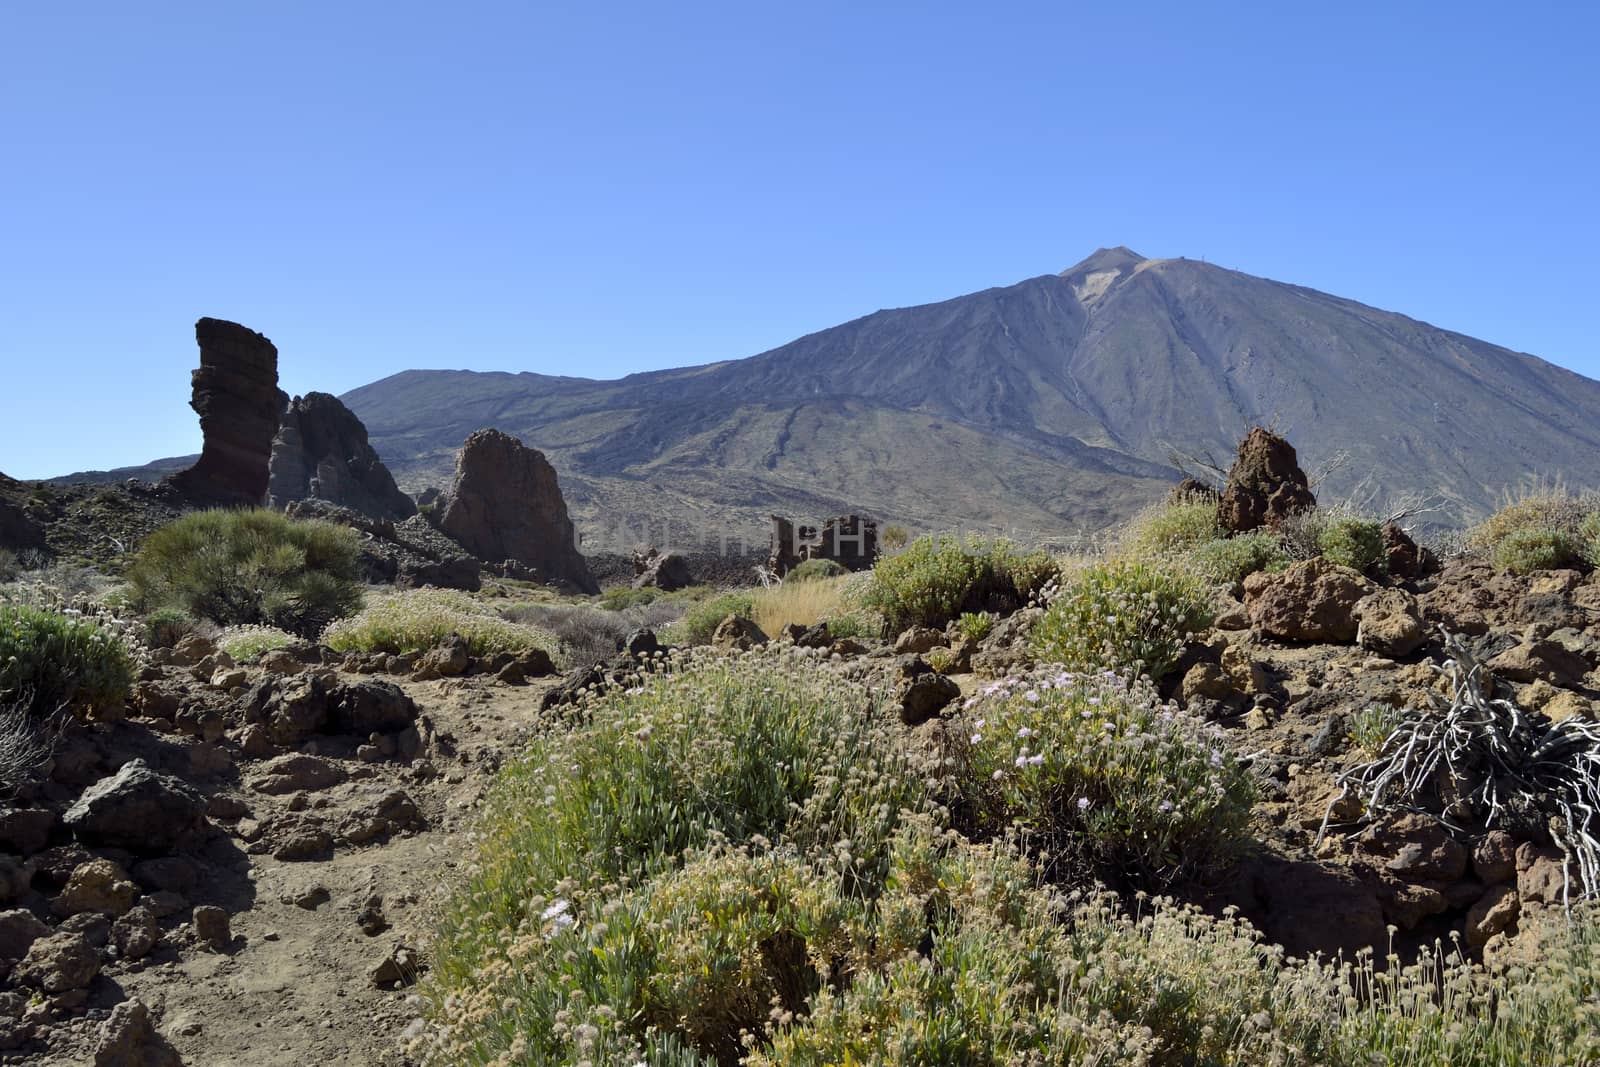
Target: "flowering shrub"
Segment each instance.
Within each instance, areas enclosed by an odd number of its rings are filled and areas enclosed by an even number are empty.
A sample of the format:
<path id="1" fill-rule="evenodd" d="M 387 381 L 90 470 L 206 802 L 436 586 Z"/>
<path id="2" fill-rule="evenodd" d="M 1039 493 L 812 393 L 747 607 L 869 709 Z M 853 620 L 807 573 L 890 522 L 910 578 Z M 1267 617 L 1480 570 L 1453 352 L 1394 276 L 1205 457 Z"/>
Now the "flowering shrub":
<path id="1" fill-rule="evenodd" d="M 172 648 L 185 637 L 197 631 L 199 623 L 186 612 L 177 608 L 160 608 L 147 614 L 143 619 L 142 636 L 146 644 L 152 648 Z"/>
<path id="2" fill-rule="evenodd" d="M 216 640 L 217 647 L 236 661 L 241 662 L 254 659 L 269 651 L 287 647 L 297 642 L 295 636 L 279 629 L 263 626 L 239 626 L 225 629 Z"/>
<path id="3" fill-rule="evenodd" d="M 323 643 L 338 651 L 386 652 L 395 655 L 429 650 L 454 633 L 466 639 L 474 656 L 541 648 L 556 658 L 559 645 L 548 632 L 535 626 L 508 621 L 462 592 L 426 588 L 400 591 L 377 601 L 355 616 L 331 624 L 322 635 Z"/>
<path id="4" fill-rule="evenodd" d="M 83 618 L 76 610 L 58 613 L 17 605 L 0 604 L 0 703 L 24 703 L 34 716 L 46 716 L 63 707 L 97 708 L 115 705 L 125 699 L 132 683 L 132 663 L 122 638 L 106 626 Z"/>
<path id="5" fill-rule="evenodd" d="M 965 704 L 965 777 L 981 821 L 996 829 L 1014 825 L 1051 864 L 1091 867 L 1098 873 L 1156 888 L 1213 872 L 1227 863 L 1244 844 L 1254 792 L 1250 778 L 1225 745 L 1220 730 L 1161 702 L 1147 682 L 1129 683 L 1114 673 L 1083 675 L 1048 669 L 990 684 Z"/>
<path id="6" fill-rule="evenodd" d="M 960 539 L 950 536 L 924 536 L 911 543 L 903 552 L 880 559 L 873 572 L 873 583 L 865 595 L 867 606 L 882 614 L 892 632 L 914 625 L 941 627 L 965 611 L 982 611 L 992 606 L 1013 609 L 1026 603 L 1059 576 L 1059 565 L 1047 552 L 1025 552 L 1006 540 Z"/>
<path id="7" fill-rule="evenodd" d="M 1145 674 L 1157 681 L 1174 667 L 1186 643 L 1212 622 L 1211 593 L 1200 578 L 1182 569 L 1152 563 L 1115 560 L 1088 566 L 1071 577 L 1051 598 L 1049 608 L 1032 630 L 1030 640 L 1039 661 L 1059 663 L 1074 671 L 1110 670 Z"/>

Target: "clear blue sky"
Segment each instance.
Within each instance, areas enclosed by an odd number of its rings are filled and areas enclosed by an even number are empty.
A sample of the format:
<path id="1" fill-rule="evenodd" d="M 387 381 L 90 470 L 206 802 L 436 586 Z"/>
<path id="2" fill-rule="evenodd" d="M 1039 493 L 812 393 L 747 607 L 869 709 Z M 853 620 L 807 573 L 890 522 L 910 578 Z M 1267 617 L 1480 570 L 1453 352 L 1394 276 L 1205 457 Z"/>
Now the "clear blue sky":
<path id="1" fill-rule="evenodd" d="M 1125 244 L 1148 256 L 1189 256 L 1342 294 L 1600 375 L 1595 323 L 1600 93 L 1594 55 L 1600 20 L 1592 4 L 985 3 L 589 4 L 289 2 L 5 4 L 0 30 L 0 471 L 27 478 L 198 450 L 199 426 L 186 404 L 197 316 L 235 318 L 276 341 L 286 390 L 340 392 L 408 367 L 500 369 L 596 376 L 742 357 L 879 308 L 932 301 L 1065 268 L 1099 246 Z"/>

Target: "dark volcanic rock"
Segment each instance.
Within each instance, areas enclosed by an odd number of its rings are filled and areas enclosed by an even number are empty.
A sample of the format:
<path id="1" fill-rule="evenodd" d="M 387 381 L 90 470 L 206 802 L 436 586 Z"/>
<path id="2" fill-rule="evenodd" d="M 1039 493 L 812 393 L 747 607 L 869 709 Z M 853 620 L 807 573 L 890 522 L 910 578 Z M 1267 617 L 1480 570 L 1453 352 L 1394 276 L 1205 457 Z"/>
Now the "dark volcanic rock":
<path id="1" fill-rule="evenodd" d="M 0 473 L 0 548 L 14 551 L 30 549 L 41 549 L 45 547 L 44 531 L 26 512 L 20 504 L 8 498 L 17 494 L 22 488 L 21 484 Z"/>
<path id="2" fill-rule="evenodd" d="M 481 587 L 481 568 L 478 560 L 462 555 L 437 560 L 401 561 L 398 567 L 395 584 L 401 587 L 419 587 L 428 586 L 477 592 Z"/>
<path id="3" fill-rule="evenodd" d="M 440 519 L 440 528 L 478 558 L 492 561 L 514 560 L 534 569 L 543 581 L 568 582 L 584 593 L 598 593 L 598 586 L 576 547 L 574 529 L 561 494 L 555 471 L 542 454 L 501 431 L 490 429 L 471 434 L 458 454 L 454 479 Z"/>
<path id="4" fill-rule="evenodd" d="M 323 499 L 374 518 L 403 519 L 417 512 L 415 502 L 396 486 L 394 479 L 369 442 L 366 427 L 338 398 L 325 393 L 313 392 L 294 399 L 283 412 L 271 452 L 269 492 L 269 504 L 276 509 L 305 498 Z"/>
<path id="5" fill-rule="evenodd" d="M 645 552 L 635 552 L 633 588 L 653 587 L 665 592 L 676 591 L 694 583 L 686 558 L 678 552 L 662 552 L 653 548 Z"/>
<path id="6" fill-rule="evenodd" d="M 169 853 L 189 831 L 204 823 L 205 799 L 182 780 L 153 771 L 139 758 L 124 764 L 117 773 L 90 786 L 63 815 L 63 822 L 85 841 L 145 854 Z"/>
<path id="7" fill-rule="evenodd" d="M 1290 516 L 1313 508 L 1317 502 L 1299 465 L 1295 449 L 1283 438 L 1258 427 L 1249 432 L 1240 445 L 1219 503 L 1219 519 L 1230 532 L 1245 532 L 1264 526 L 1275 526 Z"/>
<path id="8" fill-rule="evenodd" d="M 255 506 L 266 502 L 272 445 L 286 397 L 277 387 L 277 349 L 265 336 L 236 323 L 203 317 L 196 323 L 196 338 L 201 350 L 201 366 L 193 372 L 191 405 L 199 415 L 204 436 L 203 452 L 195 465 L 171 478 L 171 483 L 195 502 Z"/>

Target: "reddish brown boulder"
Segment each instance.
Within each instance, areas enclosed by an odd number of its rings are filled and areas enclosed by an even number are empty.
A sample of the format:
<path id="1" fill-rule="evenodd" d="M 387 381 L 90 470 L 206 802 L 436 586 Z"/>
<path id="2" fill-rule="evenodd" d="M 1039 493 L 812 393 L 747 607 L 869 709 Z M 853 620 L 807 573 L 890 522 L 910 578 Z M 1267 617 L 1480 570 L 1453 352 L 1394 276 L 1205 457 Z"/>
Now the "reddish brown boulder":
<path id="1" fill-rule="evenodd" d="M 1264 526 L 1276 526 L 1292 515 L 1315 507 L 1316 499 L 1298 462 L 1296 450 L 1283 438 L 1259 427 L 1251 430 L 1241 443 L 1219 503 L 1219 520 L 1230 532 L 1245 532 Z"/>
<path id="2" fill-rule="evenodd" d="M 1376 590 L 1376 585 L 1358 572 L 1318 557 L 1294 564 L 1280 573 L 1256 572 L 1245 580 L 1245 604 L 1254 627 L 1267 636 L 1285 640 L 1306 642 L 1351 643 L 1356 639 L 1359 625 L 1356 606 L 1362 599 Z"/>
<path id="3" fill-rule="evenodd" d="M 1438 560 L 1431 551 L 1419 545 L 1394 522 L 1384 524 L 1382 535 L 1388 573 L 1394 577 L 1405 579 L 1421 577 L 1434 572 L 1438 567 Z"/>
<path id="4" fill-rule="evenodd" d="M 600 591 L 582 555 L 577 550 L 574 530 L 554 470 L 543 454 L 500 430 L 488 429 L 472 433 L 458 454 L 452 487 L 441 509 L 440 529 L 478 558 L 491 561 L 511 560 L 533 569 L 541 581 L 570 584 L 586 594 Z"/>
<path id="5" fill-rule="evenodd" d="M 201 352 L 201 366 L 193 372 L 191 405 L 199 415 L 204 438 L 202 453 L 195 465 L 171 478 L 171 483 L 196 503 L 257 506 L 266 502 L 272 445 L 286 397 L 277 387 L 277 349 L 265 336 L 236 323 L 203 317 L 196 323 L 196 336 Z"/>

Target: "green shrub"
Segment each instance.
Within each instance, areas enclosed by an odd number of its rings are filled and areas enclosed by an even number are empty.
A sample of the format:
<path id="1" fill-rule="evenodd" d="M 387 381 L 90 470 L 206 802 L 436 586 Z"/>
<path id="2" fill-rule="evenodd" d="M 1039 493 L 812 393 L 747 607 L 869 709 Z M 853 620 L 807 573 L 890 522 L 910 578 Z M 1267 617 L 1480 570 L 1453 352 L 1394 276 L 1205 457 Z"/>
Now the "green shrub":
<path id="1" fill-rule="evenodd" d="M 830 637 L 834 639 L 857 639 L 875 636 L 882 632 L 882 621 L 865 613 L 849 612 L 828 617 L 824 621 L 828 627 Z"/>
<path id="2" fill-rule="evenodd" d="M 1535 571 L 1568 568 L 1579 564 L 1585 559 L 1585 546 L 1576 536 L 1561 530 L 1541 528 L 1522 528 L 1509 533 L 1499 540 L 1491 552 L 1491 559 L 1496 569 L 1524 576 Z"/>
<path id="3" fill-rule="evenodd" d="M 883 528 L 879 536 L 879 543 L 882 548 L 889 551 L 897 551 L 907 545 L 910 541 L 910 535 L 905 527 L 897 524 L 892 524 Z"/>
<path id="4" fill-rule="evenodd" d="M 1219 523 L 1217 499 L 1198 496 L 1190 496 L 1148 508 L 1133 519 L 1120 541 L 1123 554 L 1145 557 L 1158 557 L 1179 554 L 1206 542 L 1225 536 L 1226 532 Z"/>
<path id="5" fill-rule="evenodd" d="M 985 610 L 992 607 L 1010 611 L 1026 603 L 1059 577 L 1059 566 L 1051 555 L 1042 551 L 1024 552 L 1009 541 L 969 538 L 964 541 L 950 536 L 928 536 L 915 540 L 902 553 L 881 559 L 874 569 L 872 585 L 864 594 L 868 606 L 882 614 L 893 632 L 915 625 L 940 628 L 963 612 Z"/>
<path id="6" fill-rule="evenodd" d="M 1580 538 L 1585 521 L 1597 511 L 1597 502 L 1591 497 L 1579 497 L 1558 484 L 1529 485 L 1518 497 L 1509 500 L 1489 518 L 1469 531 L 1467 542 L 1469 547 L 1492 554 L 1505 539 L 1521 531 L 1535 530 L 1554 531 Z"/>
<path id="7" fill-rule="evenodd" d="M 296 643 L 297 639 L 294 635 L 272 627 L 256 626 L 227 627 L 217 638 L 216 646 L 237 662 L 253 660 L 267 652 L 288 647 Z"/>
<path id="8" fill-rule="evenodd" d="M 1331 562 L 1363 572 L 1375 569 L 1386 570 L 1386 553 L 1383 540 L 1381 524 L 1375 521 L 1351 517 L 1339 517 L 1330 521 L 1319 531 L 1318 545 L 1322 555 Z"/>
<path id="9" fill-rule="evenodd" d="M 966 710 L 970 730 L 965 779 L 985 817 L 998 828 L 1013 824 L 1053 864 L 1080 865 L 1103 877 L 1156 889 L 1221 870 L 1245 844 L 1254 792 L 1249 775 L 1230 753 L 1216 727 L 1162 705 L 1149 682 L 1128 683 L 1116 674 L 1080 674 L 1048 669 L 990 684 Z"/>
<path id="10" fill-rule="evenodd" d="M 732 591 L 692 605 L 673 631 L 673 635 L 678 643 L 689 645 L 704 645 L 709 644 L 718 626 L 730 615 L 737 615 L 744 618 L 752 617 L 755 605 L 754 593 Z"/>
<path id="11" fill-rule="evenodd" d="M 172 648 L 185 637 L 197 632 L 198 622 L 186 612 L 178 608 L 158 608 L 147 615 L 143 621 L 144 642 L 152 648 Z"/>
<path id="12" fill-rule="evenodd" d="M 1579 525 L 1578 534 L 1583 553 L 1583 561 L 1591 568 L 1600 567 L 1600 512 L 1595 512 L 1586 516 Z"/>
<path id="13" fill-rule="evenodd" d="M 1360 751 L 1375 756 L 1381 752 L 1389 736 L 1402 721 L 1400 713 L 1393 706 L 1385 704 L 1373 704 L 1365 707 L 1351 716 L 1347 737 Z"/>
<path id="14" fill-rule="evenodd" d="M 575 1045 L 572 1027 L 556 1025 L 556 1011 L 604 1005 L 632 1020 L 641 1000 L 632 950 L 605 939 L 629 919 L 616 887 L 659 877 L 681 894 L 693 894 L 695 878 L 673 880 L 671 873 L 715 842 L 761 850 L 770 842 L 797 850 L 830 893 L 862 901 L 882 890 L 901 811 L 922 806 L 926 777 L 912 768 L 893 743 L 893 712 L 885 694 L 866 704 L 841 671 L 775 650 L 734 657 L 681 657 L 672 673 L 647 675 L 590 699 L 570 729 L 548 733 L 501 774 L 478 829 L 479 857 L 469 880 L 447 910 L 434 951 L 432 996 L 467 1028 L 463 1045 L 446 1048 L 442 1062 L 486 1062 L 464 1053 L 489 1041 L 503 1051 L 516 1034 L 557 1048 Z M 558 984 L 554 996 L 533 967 L 534 988 L 522 980 L 522 952 L 570 972 L 577 967 L 605 998 L 573 1006 Z M 462 1001 L 485 1004 L 489 1020 L 458 1019 Z M 577 941 L 546 941 L 569 913 Z M 706 977 L 706 996 L 730 980 L 721 973 Z M 663 1002 L 681 1003 L 687 992 L 661 990 Z M 691 981 L 690 976 L 661 975 L 660 982 Z M 734 893 L 727 904 L 735 913 L 743 907 Z M 503 934 L 523 930 L 522 945 Z M 748 913 L 740 921 L 766 921 Z"/>
<path id="15" fill-rule="evenodd" d="M 241 511 L 216 510 L 190 513 L 159 529 L 144 541 L 128 574 L 138 605 L 146 611 L 173 607 L 222 625 L 269 625 L 306 637 L 315 637 L 329 622 L 358 610 L 363 599 L 358 538 L 353 530 L 321 522 L 296 521 L 274 512 L 260 509 Z"/>
<path id="16" fill-rule="evenodd" d="M 650 587 L 635 589 L 629 586 L 613 586 L 602 591 L 599 600 L 599 606 L 605 610 L 622 611 L 651 604 L 661 596 L 660 590 Z"/>
<path id="17" fill-rule="evenodd" d="M 114 706 L 126 699 L 133 680 L 132 662 L 120 636 L 95 622 L 23 606 L 0 604 L 0 703 L 24 703 L 34 716 L 46 716 L 63 707 L 91 710 Z"/>
<path id="18" fill-rule="evenodd" d="M 992 633 L 998 617 L 991 612 L 963 613 L 956 620 L 957 631 L 963 639 L 973 642 L 981 641 Z"/>
<path id="19" fill-rule="evenodd" d="M 503 652 L 520 652 L 537 648 L 558 659 L 560 646 L 550 633 L 536 626 L 508 621 L 462 592 L 434 589 L 405 590 L 379 599 L 358 614 L 330 625 L 320 638 L 335 651 L 382 652 L 392 654 L 410 654 L 433 648 L 455 633 L 466 639 L 473 655 L 483 656 Z"/>
<path id="20" fill-rule="evenodd" d="M 1181 569 L 1150 563 L 1116 560 L 1090 565 L 1067 579 L 1029 635 L 1033 650 L 1041 661 L 1061 664 L 1074 671 L 1111 671 L 1141 673 L 1157 681 L 1174 667 L 1188 640 L 1211 624 L 1212 616 L 1210 591 L 1201 579 Z"/>
<path id="21" fill-rule="evenodd" d="M 1206 541 L 1189 550 L 1188 559 L 1194 570 L 1207 580 L 1237 590 L 1247 576 L 1256 572 L 1279 570 L 1288 565 L 1288 557 L 1277 537 L 1269 531 L 1255 531 L 1238 535 Z"/>
<path id="22" fill-rule="evenodd" d="M 805 560 L 794 567 L 784 577 L 784 582 L 801 582 L 840 577 L 848 573 L 846 568 L 832 560 L 818 558 Z"/>

